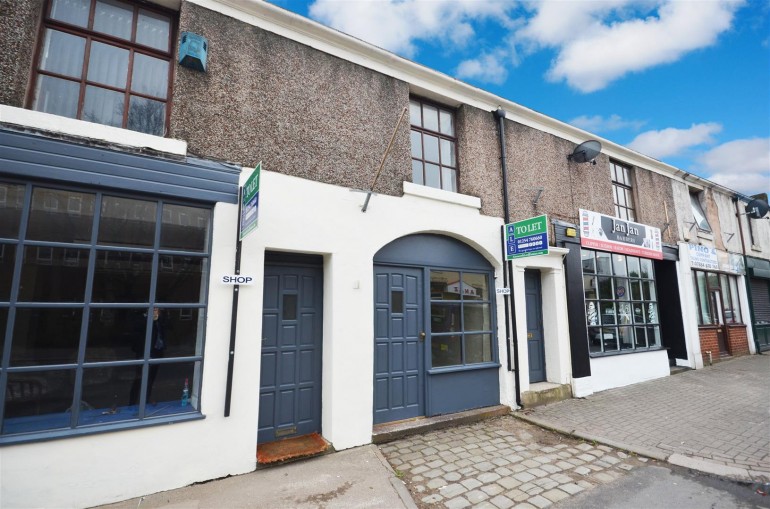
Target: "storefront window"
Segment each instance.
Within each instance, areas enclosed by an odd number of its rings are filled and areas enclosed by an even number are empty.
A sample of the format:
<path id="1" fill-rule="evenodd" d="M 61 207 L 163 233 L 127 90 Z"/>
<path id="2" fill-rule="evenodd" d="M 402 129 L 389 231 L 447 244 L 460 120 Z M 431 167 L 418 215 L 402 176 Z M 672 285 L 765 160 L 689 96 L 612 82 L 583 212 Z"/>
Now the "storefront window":
<path id="1" fill-rule="evenodd" d="M 696 270 L 694 274 L 694 281 L 698 304 L 698 325 L 706 325 L 742 323 L 738 290 L 737 277 L 726 274 Z"/>
<path id="2" fill-rule="evenodd" d="M 480 273 L 432 270 L 430 287 L 431 295 L 431 367 L 459 366 L 493 361 L 491 308 L 488 275 Z"/>
<path id="3" fill-rule="evenodd" d="M 583 272 L 585 309 L 589 340 L 589 352 L 593 354 L 628 352 L 660 347 L 660 338 L 657 297 L 653 269 L 651 260 L 613 253 L 583 249 L 581 253 Z"/>
<path id="4" fill-rule="evenodd" d="M 70 190 L 27 184 L 0 183 L 5 203 L 0 202 L 0 272 L 3 277 L 0 286 L 0 375 L 0 417 L 2 421 L 0 440 L 37 432 L 62 435 L 83 432 L 83 426 L 136 423 L 199 412 L 211 214 L 210 208 L 105 193 Z"/>

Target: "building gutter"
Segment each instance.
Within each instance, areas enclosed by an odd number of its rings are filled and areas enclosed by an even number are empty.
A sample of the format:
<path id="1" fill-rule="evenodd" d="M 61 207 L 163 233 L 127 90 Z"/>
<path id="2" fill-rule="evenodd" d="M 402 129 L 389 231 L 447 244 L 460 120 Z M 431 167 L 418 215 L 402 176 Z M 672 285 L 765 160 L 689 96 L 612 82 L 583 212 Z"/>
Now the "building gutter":
<path id="1" fill-rule="evenodd" d="M 511 289 L 511 293 L 505 296 L 506 347 L 508 366 L 508 371 L 513 371 L 515 380 L 515 400 L 518 407 L 522 408 L 521 397 L 518 352 L 518 341 L 516 327 L 515 304 L 513 296 L 513 279 L 512 268 L 505 255 L 506 251 L 504 224 L 502 238 L 503 244 L 503 273 L 506 286 Z M 505 139 L 505 125 L 506 111 L 499 107 L 491 113 L 497 120 L 500 149 L 503 198 L 504 220 L 505 225 L 510 223 L 506 150 Z M 513 348 L 513 366 L 511 366 L 511 343 Z"/>

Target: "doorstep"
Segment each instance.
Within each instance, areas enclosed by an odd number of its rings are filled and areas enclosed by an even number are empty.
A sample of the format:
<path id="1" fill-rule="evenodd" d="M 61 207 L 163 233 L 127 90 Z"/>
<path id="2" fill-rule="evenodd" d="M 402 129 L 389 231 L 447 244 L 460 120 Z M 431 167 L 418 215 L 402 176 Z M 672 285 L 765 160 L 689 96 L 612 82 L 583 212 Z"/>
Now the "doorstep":
<path id="1" fill-rule="evenodd" d="M 563 385 L 545 382 L 539 382 L 530 384 L 530 390 L 521 393 L 522 407 L 526 409 L 548 404 L 572 398 L 572 388 L 570 384 Z"/>
<path id="2" fill-rule="evenodd" d="M 491 418 L 510 414 L 511 408 L 505 405 L 486 407 L 460 412 L 429 417 L 422 417 L 374 425 L 372 433 L 372 443 L 381 444 L 411 435 L 479 421 Z"/>

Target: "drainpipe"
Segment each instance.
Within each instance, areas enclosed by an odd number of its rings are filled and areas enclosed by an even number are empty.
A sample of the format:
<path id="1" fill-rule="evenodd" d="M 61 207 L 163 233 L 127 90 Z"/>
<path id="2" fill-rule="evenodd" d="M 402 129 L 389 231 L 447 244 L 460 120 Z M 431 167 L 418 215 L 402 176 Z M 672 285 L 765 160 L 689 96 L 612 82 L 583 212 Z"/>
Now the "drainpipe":
<path id="1" fill-rule="evenodd" d="M 515 303 L 513 296 L 513 276 L 511 264 L 505 259 L 505 245 L 503 245 L 503 261 L 504 277 L 508 286 L 511 290 L 511 294 L 505 296 L 506 339 L 506 350 L 508 359 L 508 370 L 514 372 L 515 386 L 515 400 L 518 407 L 522 408 L 520 385 L 518 351 L 518 342 L 516 328 Z M 505 224 L 510 223 L 506 154 L 505 135 L 505 123 L 506 112 L 498 106 L 498 109 L 492 112 L 498 123 L 498 130 L 501 158 L 501 165 L 503 196 L 504 220 Z M 511 341 L 513 346 L 513 369 L 511 365 Z"/>
<path id="2" fill-rule="evenodd" d="M 745 285 L 750 306 L 750 316 L 752 331 L 754 339 L 756 354 L 761 354 L 761 352 L 756 328 L 754 324 L 754 314 L 751 290 L 748 274 L 745 275 Z M 748 267 L 748 262 L 746 252 L 745 242 L 741 222 L 741 215 L 738 204 L 739 200 L 738 196 L 734 196 L 733 199 L 741 242 L 744 267 Z"/>

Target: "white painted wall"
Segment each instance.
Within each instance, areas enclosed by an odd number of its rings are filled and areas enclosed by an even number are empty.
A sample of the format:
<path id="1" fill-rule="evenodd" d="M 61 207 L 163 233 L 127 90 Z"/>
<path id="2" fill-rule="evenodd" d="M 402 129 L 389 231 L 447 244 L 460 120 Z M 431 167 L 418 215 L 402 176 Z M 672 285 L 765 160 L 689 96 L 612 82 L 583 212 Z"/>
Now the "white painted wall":
<path id="1" fill-rule="evenodd" d="M 648 352 L 592 358 L 590 359 L 591 373 L 591 384 L 593 392 L 597 392 L 609 389 L 620 387 L 664 377 L 670 375 L 670 369 L 666 350 L 657 350 Z"/>

